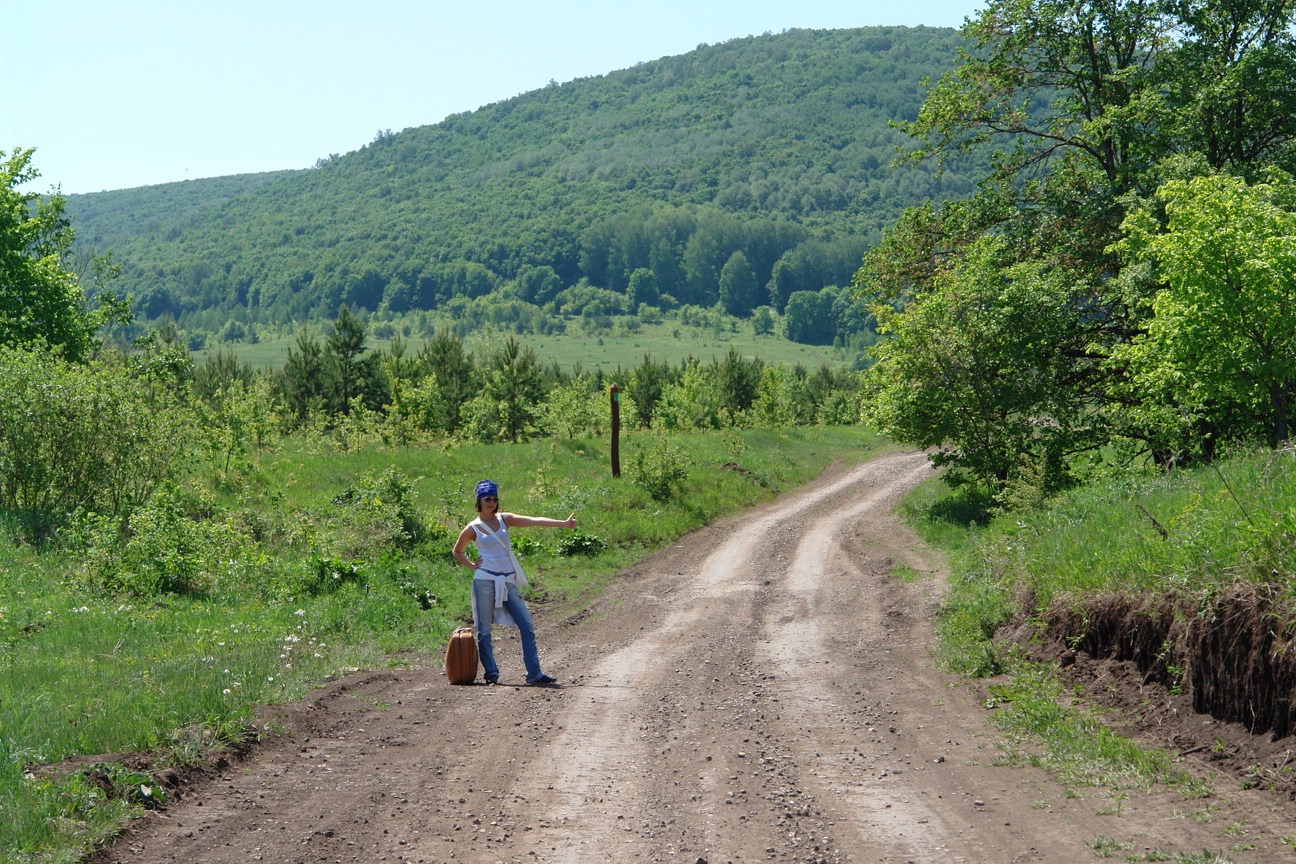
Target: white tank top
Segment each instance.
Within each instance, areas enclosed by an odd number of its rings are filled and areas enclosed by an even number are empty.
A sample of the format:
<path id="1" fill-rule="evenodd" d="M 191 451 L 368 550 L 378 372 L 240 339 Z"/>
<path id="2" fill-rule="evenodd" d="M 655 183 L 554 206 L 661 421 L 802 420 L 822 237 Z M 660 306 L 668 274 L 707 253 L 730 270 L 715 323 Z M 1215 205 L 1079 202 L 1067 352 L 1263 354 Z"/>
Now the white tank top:
<path id="1" fill-rule="evenodd" d="M 514 572 L 507 526 L 502 517 L 498 517 L 500 527 L 492 534 L 490 529 L 478 518 L 469 524 L 473 527 L 476 537 L 475 544 L 480 557 L 482 570 L 494 573 L 510 574 Z"/>

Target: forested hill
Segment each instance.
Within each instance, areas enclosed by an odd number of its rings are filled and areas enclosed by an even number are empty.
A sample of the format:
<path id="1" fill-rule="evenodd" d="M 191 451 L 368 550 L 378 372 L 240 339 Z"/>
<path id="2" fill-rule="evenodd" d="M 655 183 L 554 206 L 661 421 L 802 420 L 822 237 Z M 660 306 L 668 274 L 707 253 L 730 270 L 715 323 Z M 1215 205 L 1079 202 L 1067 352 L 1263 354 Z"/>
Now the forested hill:
<path id="1" fill-rule="evenodd" d="M 949 69 L 961 36 L 953 29 L 895 27 L 823 31 L 800 30 L 735 40 L 603 75 L 550 86 L 427 126 L 380 134 L 355 152 L 323 158 L 313 169 L 237 176 L 69 197 L 68 206 L 81 248 L 113 253 L 123 272 L 114 289 L 134 296 L 137 314 L 149 321 L 170 314 L 184 327 L 213 330 L 226 319 L 282 324 L 335 315 L 341 303 L 367 310 L 435 309 L 489 294 L 539 306 L 562 301 L 566 313 L 630 292 L 629 312 L 648 304 L 716 304 L 723 270 L 741 257 L 737 272 L 754 290 L 724 298 L 736 315 L 768 303 L 779 309 L 791 292 L 846 284 L 864 249 L 907 205 L 967 194 L 973 182 L 956 167 L 939 176 L 933 167 L 891 167 L 902 137 L 889 123 L 915 117 L 924 97 L 923 79 Z"/>

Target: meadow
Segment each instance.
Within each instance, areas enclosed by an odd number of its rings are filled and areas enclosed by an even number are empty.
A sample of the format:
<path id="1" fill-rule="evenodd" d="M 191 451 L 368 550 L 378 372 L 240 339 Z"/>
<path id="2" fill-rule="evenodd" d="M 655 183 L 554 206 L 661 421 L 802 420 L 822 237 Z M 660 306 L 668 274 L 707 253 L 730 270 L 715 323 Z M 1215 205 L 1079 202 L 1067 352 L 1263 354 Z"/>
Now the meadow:
<path id="1" fill-rule="evenodd" d="M 646 356 L 675 365 L 689 355 L 705 362 L 724 357 L 733 347 L 745 358 L 758 357 L 772 365 L 801 365 L 812 371 L 822 365 L 838 368 L 850 366 L 859 356 L 859 351 L 837 347 L 804 345 L 773 335 L 755 335 L 750 322 L 718 316 L 716 326 L 682 323 L 674 318 L 646 324 L 631 317 L 623 317 L 613 327 L 591 334 L 576 326 L 564 334 L 528 335 L 525 341 L 545 367 L 555 365 L 566 373 L 611 374 L 619 368 L 627 371 L 639 365 Z M 255 369 L 268 370 L 281 368 L 297 338 L 295 332 L 280 333 L 267 328 L 265 336 L 256 342 L 215 343 L 193 352 L 195 362 L 201 365 L 209 354 L 228 349 Z M 394 322 L 369 322 L 367 346 L 377 352 L 388 352 L 397 331 L 406 342 L 408 355 L 416 354 L 434 333 L 436 328 L 398 319 Z M 492 338 L 488 333 L 465 337 L 470 347 L 475 339 Z"/>

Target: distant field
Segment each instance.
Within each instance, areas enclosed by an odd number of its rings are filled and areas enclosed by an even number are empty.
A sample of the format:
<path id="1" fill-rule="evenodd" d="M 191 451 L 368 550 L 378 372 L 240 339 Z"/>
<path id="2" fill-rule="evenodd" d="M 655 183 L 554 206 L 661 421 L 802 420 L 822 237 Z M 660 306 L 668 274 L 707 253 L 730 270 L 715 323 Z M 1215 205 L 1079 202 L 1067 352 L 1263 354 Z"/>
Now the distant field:
<path id="1" fill-rule="evenodd" d="M 545 365 L 555 361 L 565 370 L 612 373 L 619 367 L 628 369 L 638 365 L 646 354 L 655 359 L 677 363 L 690 355 L 705 362 L 723 357 L 733 346 L 746 358 L 759 357 L 774 365 L 791 365 L 799 363 L 812 370 L 824 364 L 836 368 L 851 364 L 856 358 L 856 353 L 827 346 L 806 346 L 773 336 L 756 336 L 745 326 L 737 332 L 723 332 L 669 322 L 645 326 L 631 334 L 591 336 L 583 333 L 558 336 L 521 336 L 522 343 L 531 347 Z M 228 343 L 240 359 L 261 370 L 281 368 L 296 336 L 263 341 L 256 344 Z M 421 337 L 407 339 L 409 354 L 417 353 L 425 341 Z M 387 350 L 391 340 L 370 338 L 369 348 Z M 197 351 L 194 359 L 201 364 L 207 352 Z M 475 344 L 475 335 L 466 340 L 470 348 Z"/>

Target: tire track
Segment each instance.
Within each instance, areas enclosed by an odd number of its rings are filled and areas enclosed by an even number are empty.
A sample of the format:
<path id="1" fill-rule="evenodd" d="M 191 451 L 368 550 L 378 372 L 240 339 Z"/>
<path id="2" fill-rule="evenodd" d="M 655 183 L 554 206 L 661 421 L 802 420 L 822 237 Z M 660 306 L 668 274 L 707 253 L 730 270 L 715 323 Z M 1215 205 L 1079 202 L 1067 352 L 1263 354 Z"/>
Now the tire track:
<path id="1" fill-rule="evenodd" d="M 682 759 L 668 742 L 692 742 L 697 753 L 723 738 L 752 740 L 748 730 L 733 727 L 754 708 L 741 696 L 720 707 L 708 699 L 708 681 L 690 670 L 699 641 L 715 666 L 743 678 L 753 694 L 766 689 L 754 664 L 755 642 L 782 639 L 756 630 L 758 595 L 790 590 L 798 594 L 816 591 L 818 586 L 801 554 L 790 569 L 772 570 L 769 562 L 787 560 L 805 522 L 816 526 L 801 544 L 822 547 L 841 529 L 841 522 L 889 504 L 931 472 L 922 454 L 908 454 L 871 461 L 822 488 L 782 496 L 775 504 L 732 525 L 726 539 L 692 571 L 683 574 L 684 584 L 672 594 L 669 611 L 651 628 L 598 662 L 587 674 L 579 698 L 566 712 L 562 732 L 534 762 L 543 767 L 518 782 L 519 796 L 530 798 L 548 793 L 559 800 L 554 822 L 581 840 L 560 848 L 532 849 L 557 862 L 587 861 L 590 851 L 617 848 L 625 839 L 624 822 L 634 814 L 656 813 L 656 822 L 665 824 L 670 818 L 655 801 L 662 785 L 688 783 L 690 814 L 698 819 L 671 843 L 659 844 L 661 855 L 683 846 L 739 849 L 745 859 L 786 846 L 785 832 L 743 824 L 735 833 L 728 804 L 732 776 L 747 767 L 703 755 Z M 823 519 L 828 503 L 863 488 L 869 490 L 839 518 Z M 796 795 L 784 788 L 773 802 L 776 809 Z M 779 774 L 787 788 L 792 770 L 784 764 Z M 666 717 L 669 728 L 652 728 Z M 770 589 L 776 575 L 783 585 Z"/>

